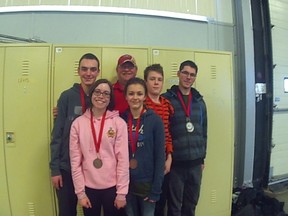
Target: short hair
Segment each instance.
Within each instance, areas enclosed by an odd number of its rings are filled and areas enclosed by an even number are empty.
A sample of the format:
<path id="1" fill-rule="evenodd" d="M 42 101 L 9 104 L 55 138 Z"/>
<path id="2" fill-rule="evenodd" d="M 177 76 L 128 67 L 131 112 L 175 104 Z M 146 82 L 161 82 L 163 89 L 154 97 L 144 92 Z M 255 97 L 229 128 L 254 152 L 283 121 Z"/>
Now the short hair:
<path id="1" fill-rule="evenodd" d="M 129 79 L 126 84 L 124 90 L 124 94 L 127 95 L 127 90 L 129 86 L 134 84 L 138 84 L 142 85 L 144 89 L 145 95 L 147 95 L 147 87 L 145 81 L 143 79 L 136 77 Z"/>
<path id="2" fill-rule="evenodd" d="M 180 64 L 179 71 L 180 71 L 186 66 L 188 66 L 194 68 L 196 71 L 196 75 L 198 72 L 198 67 L 194 62 L 190 60 L 187 60 L 185 61 Z"/>
<path id="3" fill-rule="evenodd" d="M 91 104 L 90 102 L 90 107 L 91 109 L 93 105 L 92 102 L 92 96 L 94 91 L 96 87 L 103 83 L 109 84 L 108 85 L 110 89 L 110 101 L 107 107 L 108 110 L 112 111 L 114 109 L 115 105 L 115 99 L 113 89 L 111 82 L 110 82 L 106 79 L 101 79 L 97 80 L 90 88 L 89 91 L 89 97 Z"/>
<path id="4" fill-rule="evenodd" d="M 94 54 L 90 53 L 87 53 L 83 55 L 80 59 L 78 65 L 80 67 L 81 62 L 83 59 L 87 59 L 96 60 L 98 64 L 98 68 L 100 68 L 100 61 L 99 60 Z"/>
<path id="5" fill-rule="evenodd" d="M 151 65 L 146 67 L 144 71 L 144 80 L 147 81 L 148 76 L 151 71 L 154 71 L 162 75 L 162 77 L 164 77 L 164 73 L 163 68 L 160 64 L 153 64 Z"/>

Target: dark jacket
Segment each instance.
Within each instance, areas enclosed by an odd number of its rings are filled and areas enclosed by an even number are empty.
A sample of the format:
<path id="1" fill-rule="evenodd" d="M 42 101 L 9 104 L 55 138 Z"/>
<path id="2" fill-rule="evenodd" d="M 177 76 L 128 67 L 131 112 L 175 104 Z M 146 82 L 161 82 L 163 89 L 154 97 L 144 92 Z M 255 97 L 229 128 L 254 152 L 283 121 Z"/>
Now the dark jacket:
<path id="1" fill-rule="evenodd" d="M 177 95 L 177 91 L 179 91 L 178 86 L 174 85 L 167 92 L 162 95 L 169 100 L 174 108 L 174 114 L 170 120 L 170 127 L 172 139 L 173 147 L 173 164 L 186 164 L 186 166 L 203 164 L 206 156 L 207 140 L 207 115 L 206 106 L 202 96 L 200 94 L 195 88 L 191 87 L 192 96 L 192 100 L 190 110 L 190 119 L 194 126 L 194 132 L 188 132 L 186 128 L 186 115 L 181 103 Z"/>
<path id="2" fill-rule="evenodd" d="M 150 183 L 151 187 L 150 193 L 146 195 L 152 200 L 159 200 L 161 192 L 161 188 L 164 175 L 165 151 L 165 144 L 164 146 L 165 139 L 164 126 L 162 120 L 153 110 L 149 109 L 142 114 L 140 122 L 139 131 L 139 135 L 137 144 L 137 147 L 134 158 L 138 161 L 137 169 L 130 169 L 130 186 L 137 184 L 146 183 Z M 130 136 L 129 139 L 129 160 L 132 156 Z M 122 115 L 124 120 L 128 123 L 128 111 Z M 133 125 L 136 125 L 136 119 L 133 123 Z M 129 188 L 129 192 L 134 189 Z"/>
<path id="3" fill-rule="evenodd" d="M 51 155 L 50 166 L 51 172 L 51 176 L 61 175 L 60 170 L 62 169 L 66 171 L 71 172 L 70 160 L 69 153 L 69 142 L 70 130 L 72 122 L 78 117 L 82 114 L 82 110 L 80 92 L 80 84 L 76 83 L 71 88 L 65 91 L 61 94 L 57 104 L 58 113 L 56 118 L 54 122 L 54 126 L 52 132 L 52 136 L 50 145 Z M 90 102 L 89 96 L 85 95 L 86 108 L 89 106 Z"/>

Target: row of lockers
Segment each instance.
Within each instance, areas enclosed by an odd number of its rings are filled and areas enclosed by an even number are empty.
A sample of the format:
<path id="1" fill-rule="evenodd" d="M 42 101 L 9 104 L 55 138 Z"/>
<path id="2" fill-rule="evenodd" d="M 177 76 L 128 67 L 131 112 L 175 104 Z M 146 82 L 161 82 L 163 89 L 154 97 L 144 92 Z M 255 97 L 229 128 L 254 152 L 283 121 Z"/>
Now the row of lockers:
<path id="1" fill-rule="evenodd" d="M 171 49 L 167 48 L 88 46 L 41 44 L 18 45 L 0 45 L 0 80 L 1 84 L 0 93 L 0 141 L 0 215 L 20 216 L 25 215 L 34 216 L 51 216 L 56 215 L 56 201 L 50 181 L 49 160 L 49 144 L 52 125 L 52 107 L 54 107 L 61 92 L 69 87 L 75 82 L 80 82 L 77 73 L 78 60 L 84 53 L 91 52 L 100 58 L 101 77 L 106 78 L 114 82 L 116 78 L 116 65 L 118 57 L 123 54 L 128 53 L 135 57 L 138 67 L 138 76 L 143 78 L 143 71 L 146 66 L 153 63 L 160 63 L 165 69 L 165 85 L 164 90 L 178 83 L 177 72 L 180 63 L 186 59 L 194 60 L 199 67 L 199 71 L 195 86 L 203 95 L 208 107 L 208 150 L 200 200 L 197 210 L 197 215 L 202 216 L 210 215 L 217 216 L 230 216 L 233 182 L 234 124 L 233 79 L 231 53 L 210 51 Z"/>

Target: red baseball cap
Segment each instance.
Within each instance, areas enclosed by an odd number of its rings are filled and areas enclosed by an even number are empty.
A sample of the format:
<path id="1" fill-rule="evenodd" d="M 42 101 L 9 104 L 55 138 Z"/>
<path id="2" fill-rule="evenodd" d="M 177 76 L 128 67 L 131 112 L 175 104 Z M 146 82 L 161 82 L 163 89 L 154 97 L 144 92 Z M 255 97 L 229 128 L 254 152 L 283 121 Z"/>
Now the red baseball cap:
<path id="1" fill-rule="evenodd" d="M 131 62 L 134 66 L 136 66 L 136 62 L 134 58 L 135 57 L 130 56 L 132 55 L 126 54 L 124 56 L 123 54 L 120 58 L 119 56 L 118 62 L 118 66 L 119 66 L 127 62 Z"/>

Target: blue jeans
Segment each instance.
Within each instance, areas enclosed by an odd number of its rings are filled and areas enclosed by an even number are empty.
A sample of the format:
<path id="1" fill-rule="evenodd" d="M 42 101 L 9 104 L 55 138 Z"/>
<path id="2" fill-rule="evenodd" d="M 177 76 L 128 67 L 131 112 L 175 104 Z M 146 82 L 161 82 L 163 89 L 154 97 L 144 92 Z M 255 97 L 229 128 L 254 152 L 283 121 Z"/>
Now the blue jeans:
<path id="1" fill-rule="evenodd" d="M 168 209 L 168 216 L 195 216 L 195 209 L 199 199 L 201 182 L 202 178 L 202 169 L 201 164 L 194 166 L 190 167 L 176 166 L 171 167 L 169 183 Z"/>
<path id="2" fill-rule="evenodd" d="M 144 199 L 143 198 L 129 193 L 126 197 L 127 203 L 126 208 L 126 212 L 127 216 L 154 216 L 155 207 L 155 203 L 152 203 L 148 201 L 144 201 Z"/>
<path id="3" fill-rule="evenodd" d="M 170 173 L 168 173 L 164 176 L 164 180 L 162 186 L 162 192 L 160 196 L 160 200 L 156 202 L 155 211 L 154 216 L 163 216 L 167 215 L 165 211 L 166 210 L 165 208 L 169 193 L 169 179 Z"/>

